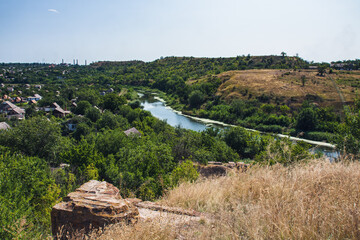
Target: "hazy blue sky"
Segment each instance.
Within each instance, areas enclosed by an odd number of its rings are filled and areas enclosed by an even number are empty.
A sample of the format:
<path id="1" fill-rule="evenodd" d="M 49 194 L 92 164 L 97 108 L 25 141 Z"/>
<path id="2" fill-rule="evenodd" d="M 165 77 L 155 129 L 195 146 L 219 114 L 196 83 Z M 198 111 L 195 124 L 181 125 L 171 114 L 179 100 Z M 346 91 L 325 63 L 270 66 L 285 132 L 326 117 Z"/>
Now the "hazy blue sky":
<path id="1" fill-rule="evenodd" d="M 40 0 L 0 0 L 0 62 L 59 62 L 63 59 L 70 63 L 74 58 L 79 59 L 79 63 L 103 60 L 140 60 L 151 61 L 164 56 L 224 57 L 242 55 L 278 55 L 283 51 L 290 55 L 298 53 L 300 57 L 310 61 L 328 61 L 360 58 L 360 0 L 211 0 Z"/>

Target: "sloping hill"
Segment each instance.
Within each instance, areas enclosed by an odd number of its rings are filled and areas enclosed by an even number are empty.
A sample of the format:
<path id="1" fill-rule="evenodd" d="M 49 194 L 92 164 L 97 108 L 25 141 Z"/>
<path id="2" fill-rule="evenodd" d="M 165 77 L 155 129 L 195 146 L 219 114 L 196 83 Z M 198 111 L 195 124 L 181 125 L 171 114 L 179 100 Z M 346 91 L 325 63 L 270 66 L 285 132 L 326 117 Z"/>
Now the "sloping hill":
<path id="1" fill-rule="evenodd" d="M 299 105 L 305 100 L 309 100 L 323 106 L 341 106 L 341 100 L 339 94 L 330 77 L 330 75 L 318 76 L 316 70 L 297 70 L 260 69 L 257 70 L 229 71 L 216 75 L 220 79 L 222 83 L 217 90 L 216 95 L 228 101 L 237 98 L 241 99 L 264 98 L 269 99 L 270 102 L 281 102 L 290 105 Z M 353 101 L 356 96 L 357 86 L 355 83 L 360 80 L 360 71 L 354 71 L 349 74 L 340 72 L 331 75 L 336 81 L 346 101 Z M 187 81 L 189 85 L 206 81 L 206 78 L 198 80 Z M 347 82 L 341 79 L 349 79 Z"/>

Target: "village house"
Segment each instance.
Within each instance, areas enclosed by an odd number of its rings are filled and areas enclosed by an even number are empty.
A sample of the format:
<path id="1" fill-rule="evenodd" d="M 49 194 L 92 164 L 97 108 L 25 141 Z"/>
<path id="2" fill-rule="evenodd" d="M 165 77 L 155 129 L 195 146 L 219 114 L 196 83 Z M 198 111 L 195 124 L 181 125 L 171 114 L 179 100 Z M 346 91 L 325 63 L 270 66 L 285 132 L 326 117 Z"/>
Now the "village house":
<path id="1" fill-rule="evenodd" d="M 34 94 L 34 96 L 30 96 L 26 99 L 29 101 L 33 100 L 38 101 L 42 99 L 42 96 L 38 94 Z"/>
<path id="2" fill-rule="evenodd" d="M 54 116 L 56 117 L 60 117 L 60 118 L 64 117 L 72 112 L 68 111 L 67 111 L 63 109 L 55 102 L 50 106 L 46 106 L 39 109 L 42 110 L 46 112 L 50 112 L 52 111 Z"/>
<path id="3" fill-rule="evenodd" d="M 69 131 L 75 131 L 76 129 L 77 124 L 76 123 L 68 122 L 67 125 L 66 125 Z"/>
<path id="4" fill-rule="evenodd" d="M 141 137 L 141 133 L 135 128 L 133 128 L 135 127 L 131 128 L 123 132 L 128 136 L 134 136 Z"/>
<path id="5" fill-rule="evenodd" d="M 3 100 L 7 100 L 11 98 L 9 96 L 5 94 L 3 97 Z"/>
<path id="6" fill-rule="evenodd" d="M 1 88 L 4 88 L 5 86 L 2 82 L 0 85 Z"/>
<path id="7" fill-rule="evenodd" d="M 6 102 L 1 103 L 0 108 L 0 114 L 5 114 L 8 119 L 15 118 L 20 119 L 24 119 L 25 115 L 25 110 L 15 105 L 9 101 L 4 101 Z"/>
<path id="8" fill-rule="evenodd" d="M 16 103 L 21 103 L 22 102 L 22 98 L 20 97 L 16 97 L 12 100 Z"/>
<path id="9" fill-rule="evenodd" d="M 9 87 L 6 89 L 10 92 L 13 92 L 14 90 L 14 88 L 13 87 Z"/>
<path id="10" fill-rule="evenodd" d="M 39 90 L 41 90 L 42 86 L 40 85 L 35 85 L 34 87 Z"/>
<path id="11" fill-rule="evenodd" d="M 111 88 L 107 90 L 106 93 L 113 93 L 115 91 L 113 90 L 115 89 Z"/>
<path id="12" fill-rule="evenodd" d="M 3 130 L 7 130 L 12 128 L 5 122 L 0 122 L 0 131 Z"/>
<path id="13" fill-rule="evenodd" d="M 27 103 L 30 105 L 37 104 L 37 101 L 36 100 L 32 100 Z"/>

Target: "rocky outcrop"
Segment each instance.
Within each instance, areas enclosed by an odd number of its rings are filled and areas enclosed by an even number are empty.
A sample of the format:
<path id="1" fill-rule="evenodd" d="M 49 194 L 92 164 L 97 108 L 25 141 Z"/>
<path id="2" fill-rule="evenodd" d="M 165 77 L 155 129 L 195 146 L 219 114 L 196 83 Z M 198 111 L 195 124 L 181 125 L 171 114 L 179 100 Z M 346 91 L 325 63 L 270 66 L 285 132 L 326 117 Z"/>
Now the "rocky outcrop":
<path id="1" fill-rule="evenodd" d="M 229 171 L 234 170 L 238 170 L 244 172 L 246 171 L 249 166 L 249 165 L 242 162 L 231 162 L 227 163 L 217 162 L 208 162 L 208 165 L 204 166 L 200 165 L 198 167 L 198 172 L 199 172 L 201 176 L 208 178 L 208 177 L 225 176 Z"/>
<path id="2" fill-rule="evenodd" d="M 63 201 L 54 206 L 51 213 L 52 231 L 53 235 L 58 239 L 64 239 L 76 232 L 82 232 L 87 233 L 90 229 L 102 227 L 106 225 L 119 222 L 134 223 L 138 221 L 139 216 L 139 212 L 137 207 L 129 201 L 122 199 L 117 188 L 110 183 L 92 180 L 79 187 L 75 192 L 70 193 Z"/>
<path id="3" fill-rule="evenodd" d="M 229 170 L 230 169 L 222 165 L 207 165 L 205 166 L 199 166 L 198 171 L 199 172 L 201 176 L 208 178 L 209 177 L 221 176 L 225 176 Z"/>

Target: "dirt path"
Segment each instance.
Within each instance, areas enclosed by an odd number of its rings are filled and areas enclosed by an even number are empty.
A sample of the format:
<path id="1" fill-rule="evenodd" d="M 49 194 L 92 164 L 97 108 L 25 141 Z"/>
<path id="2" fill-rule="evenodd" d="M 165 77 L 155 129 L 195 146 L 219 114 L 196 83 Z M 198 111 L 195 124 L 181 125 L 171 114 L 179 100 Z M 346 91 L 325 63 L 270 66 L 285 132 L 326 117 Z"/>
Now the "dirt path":
<path id="1" fill-rule="evenodd" d="M 346 104 L 345 102 L 346 102 L 344 97 L 342 93 L 334 79 L 329 75 L 327 73 L 327 76 L 332 82 L 336 90 L 339 95 L 341 101 L 344 107 Z"/>

